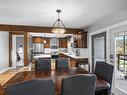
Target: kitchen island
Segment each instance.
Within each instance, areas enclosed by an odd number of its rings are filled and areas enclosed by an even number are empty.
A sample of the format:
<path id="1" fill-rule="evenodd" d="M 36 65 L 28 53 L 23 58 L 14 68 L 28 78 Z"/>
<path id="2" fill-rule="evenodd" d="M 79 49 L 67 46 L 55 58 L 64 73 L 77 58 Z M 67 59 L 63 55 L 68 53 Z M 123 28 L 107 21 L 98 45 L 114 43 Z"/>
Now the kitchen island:
<path id="1" fill-rule="evenodd" d="M 82 55 L 76 56 L 70 53 L 60 53 L 60 55 L 59 53 L 60 57 L 69 58 L 70 59 L 70 63 L 69 66 L 72 67 L 77 67 L 79 63 L 80 64 L 81 63 L 88 64 L 88 56 L 84 56 Z"/>
<path id="2" fill-rule="evenodd" d="M 45 53 L 47 54 L 40 54 L 36 55 L 33 57 L 34 59 L 43 58 L 51 58 L 51 54 L 49 53 Z"/>
<path id="3" fill-rule="evenodd" d="M 88 65 L 89 65 L 88 62 L 88 56 L 83 55 L 77 56 L 74 55 L 70 53 L 66 53 L 62 52 L 60 53 L 59 54 L 59 58 L 68 58 L 69 60 L 69 67 L 78 67 L 79 64 Z M 34 60 L 36 60 L 40 58 L 52 58 L 51 54 L 49 53 L 45 53 L 47 54 L 41 54 L 34 56 Z"/>

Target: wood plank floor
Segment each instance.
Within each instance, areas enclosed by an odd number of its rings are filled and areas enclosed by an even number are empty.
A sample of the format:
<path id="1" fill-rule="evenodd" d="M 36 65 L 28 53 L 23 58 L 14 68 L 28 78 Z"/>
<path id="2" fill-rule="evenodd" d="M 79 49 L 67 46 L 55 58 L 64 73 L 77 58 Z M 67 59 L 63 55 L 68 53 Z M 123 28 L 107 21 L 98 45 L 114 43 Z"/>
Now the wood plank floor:
<path id="1" fill-rule="evenodd" d="M 3 85 L 10 79 L 17 73 L 23 71 L 27 71 L 29 69 L 26 67 L 22 68 L 18 68 L 10 69 L 1 74 L 0 75 L 0 81 L 1 87 Z"/>

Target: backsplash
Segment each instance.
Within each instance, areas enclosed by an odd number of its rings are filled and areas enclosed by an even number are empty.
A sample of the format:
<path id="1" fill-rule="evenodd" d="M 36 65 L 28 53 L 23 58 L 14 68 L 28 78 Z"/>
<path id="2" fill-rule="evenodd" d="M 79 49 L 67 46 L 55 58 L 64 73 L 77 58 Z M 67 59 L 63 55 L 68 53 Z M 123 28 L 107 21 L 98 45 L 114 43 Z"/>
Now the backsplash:
<path id="1" fill-rule="evenodd" d="M 88 57 L 88 48 L 78 48 L 80 51 L 80 56 Z"/>

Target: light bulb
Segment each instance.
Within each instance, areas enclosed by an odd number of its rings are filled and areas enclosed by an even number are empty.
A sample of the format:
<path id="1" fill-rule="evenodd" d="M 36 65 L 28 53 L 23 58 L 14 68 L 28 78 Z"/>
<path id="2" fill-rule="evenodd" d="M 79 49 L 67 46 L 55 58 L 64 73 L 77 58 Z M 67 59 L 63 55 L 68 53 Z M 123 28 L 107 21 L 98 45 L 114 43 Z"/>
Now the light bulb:
<path id="1" fill-rule="evenodd" d="M 43 42 L 45 45 L 46 41 L 46 40 L 44 40 Z"/>

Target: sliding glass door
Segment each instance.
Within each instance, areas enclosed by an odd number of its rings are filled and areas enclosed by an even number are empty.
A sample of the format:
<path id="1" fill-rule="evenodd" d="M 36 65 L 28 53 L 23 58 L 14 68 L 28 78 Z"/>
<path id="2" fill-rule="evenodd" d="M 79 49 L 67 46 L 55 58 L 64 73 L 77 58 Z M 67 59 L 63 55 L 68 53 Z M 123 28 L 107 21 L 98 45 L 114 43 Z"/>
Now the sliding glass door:
<path id="1" fill-rule="evenodd" d="M 127 36 L 125 35 L 119 35 L 121 36 L 117 36 L 115 37 L 116 45 L 116 53 L 117 59 L 116 57 L 117 62 L 116 60 L 117 64 L 116 63 L 117 66 L 118 71 L 123 72 L 123 74 L 126 73 L 127 65 Z"/>

